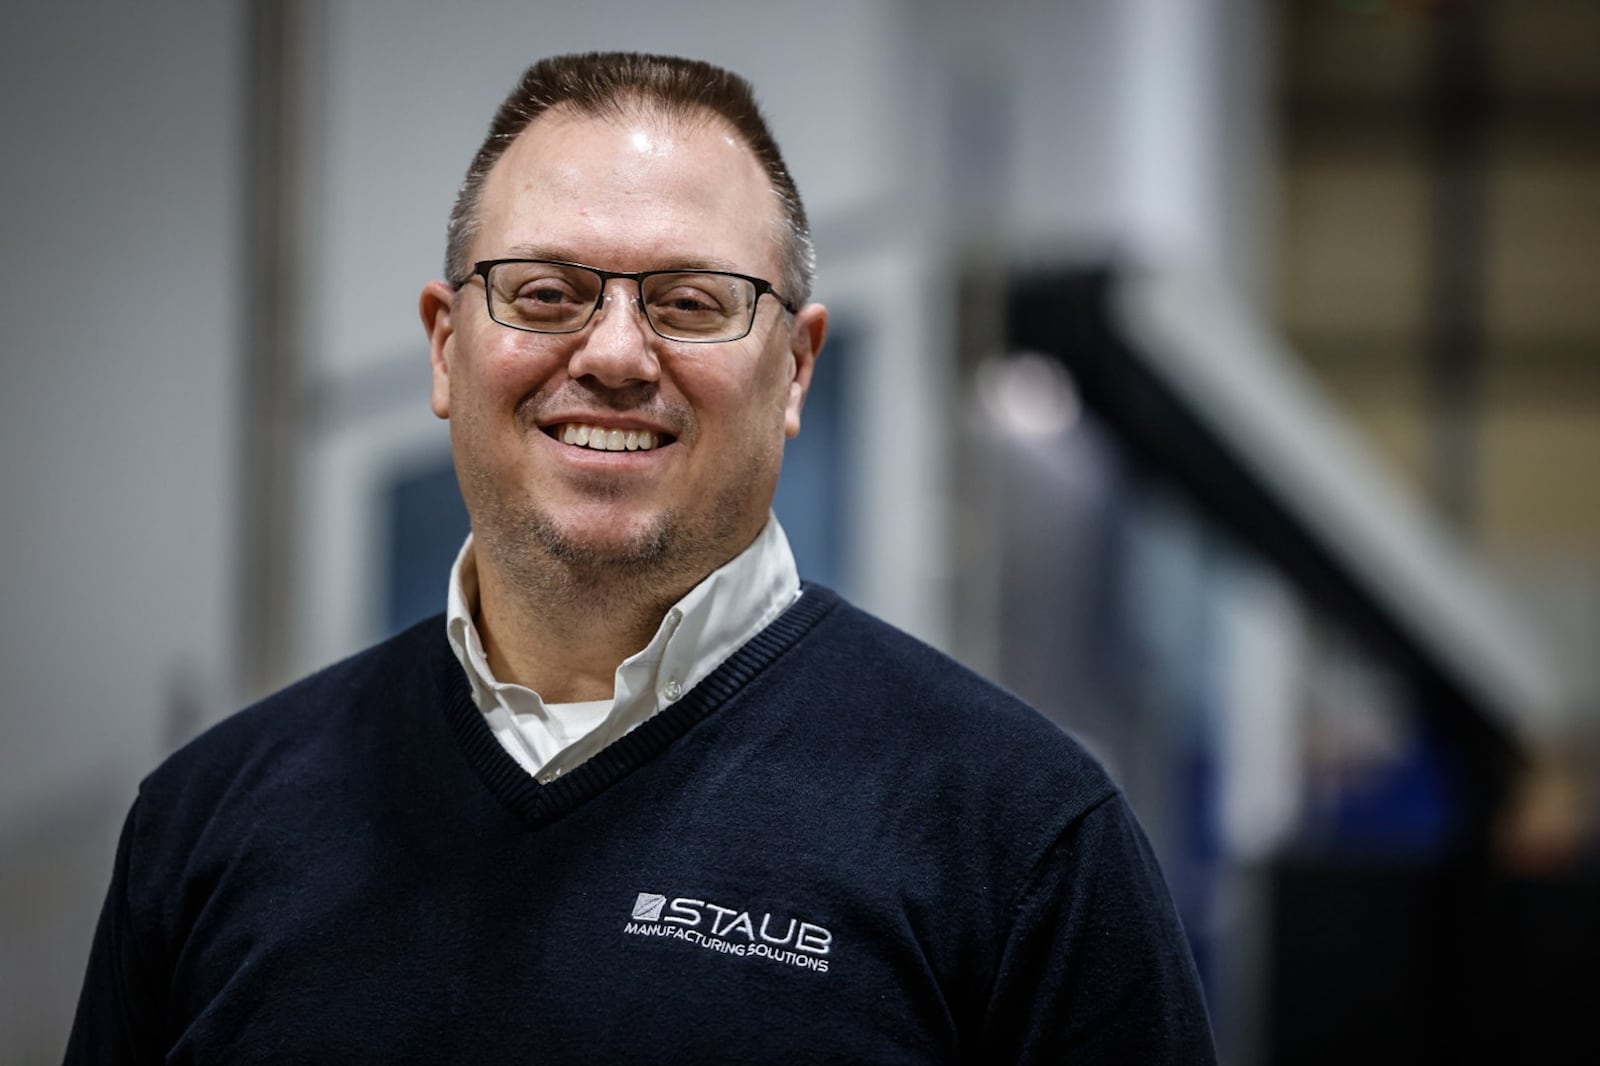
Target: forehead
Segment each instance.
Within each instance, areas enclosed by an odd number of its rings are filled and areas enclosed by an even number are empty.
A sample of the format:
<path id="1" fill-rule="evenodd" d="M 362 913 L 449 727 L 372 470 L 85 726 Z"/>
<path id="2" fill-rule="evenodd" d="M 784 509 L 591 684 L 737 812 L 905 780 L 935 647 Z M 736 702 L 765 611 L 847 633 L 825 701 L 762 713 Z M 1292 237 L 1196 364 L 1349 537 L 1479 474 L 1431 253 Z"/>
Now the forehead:
<path id="1" fill-rule="evenodd" d="M 724 120 L 708 112 L 681 118 L 633 108 L 617 116 L 596 117 L 558 108 L 539 116 L 516 139 L 490 171 L 483 190 L 473 259 L 522 254 L 571 259 L 611 269 L 636 270 L 678 265 L 716 266 L 769 276 L 777 269 L 782 207 L 756 157 Z"/>

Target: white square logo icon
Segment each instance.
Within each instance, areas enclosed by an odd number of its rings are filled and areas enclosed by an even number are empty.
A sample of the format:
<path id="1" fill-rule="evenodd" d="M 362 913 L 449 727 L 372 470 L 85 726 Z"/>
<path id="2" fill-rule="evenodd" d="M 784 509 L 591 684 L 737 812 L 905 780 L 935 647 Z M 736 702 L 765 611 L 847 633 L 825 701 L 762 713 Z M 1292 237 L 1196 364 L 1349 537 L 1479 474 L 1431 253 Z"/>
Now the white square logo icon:
<path id="1" fill-rule="evenodd" d="M 650 893 L 639 893 L 633 907 L 632 914 L 633 919 L 644 921 L 659 921 L 667 898 L 663 895 Z"/>

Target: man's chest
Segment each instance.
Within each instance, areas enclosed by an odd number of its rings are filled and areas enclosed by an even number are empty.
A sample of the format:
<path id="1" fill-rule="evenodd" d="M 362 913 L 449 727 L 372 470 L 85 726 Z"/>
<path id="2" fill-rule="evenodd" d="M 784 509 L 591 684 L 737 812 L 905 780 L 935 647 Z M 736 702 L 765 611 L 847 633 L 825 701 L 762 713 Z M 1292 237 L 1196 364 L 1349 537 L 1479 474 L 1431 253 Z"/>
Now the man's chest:
<path id="1" fill-rule="evenodd" d="M 862 860 L 863 842 L 796 825 L 765 832 L 725 813 L 677 811 L 645 832 L 556 832 L 441 841 L 379 831 L 356 846 L 242 849 L 216 879 L 178 953 L 169 1021 L 181 1061 L 439 1062 L 463 1060 L 772 1061 L 831 1054 L 861 1062 L 953 1058 L 956 1041 L 949 977 L 929 924 L 937 907 L 910 884 L 886 883 L 880 867 Z"/>

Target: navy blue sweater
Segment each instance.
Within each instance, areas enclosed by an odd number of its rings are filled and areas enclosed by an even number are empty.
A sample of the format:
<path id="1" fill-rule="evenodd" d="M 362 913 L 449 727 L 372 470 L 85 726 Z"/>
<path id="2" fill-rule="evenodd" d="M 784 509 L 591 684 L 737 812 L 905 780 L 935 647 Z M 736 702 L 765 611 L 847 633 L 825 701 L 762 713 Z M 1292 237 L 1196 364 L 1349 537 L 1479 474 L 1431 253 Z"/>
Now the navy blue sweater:
<path id="1" fill-rule="evenodd" d="M 303 681 L 214 726 L 148 775 L 127 818 L 66 1058 L 69 1063 L 936 1062 L 1212 1063 L 1215 1055 L 1192 959 L 1153 856 L 1122 795 L 1080 746 L 1026 706 L 949 659 L 812 585 L 795 606 L 678 702 L 554 783 L 539 785 L 504 752 L 476 709 L 438 617 Z"/>

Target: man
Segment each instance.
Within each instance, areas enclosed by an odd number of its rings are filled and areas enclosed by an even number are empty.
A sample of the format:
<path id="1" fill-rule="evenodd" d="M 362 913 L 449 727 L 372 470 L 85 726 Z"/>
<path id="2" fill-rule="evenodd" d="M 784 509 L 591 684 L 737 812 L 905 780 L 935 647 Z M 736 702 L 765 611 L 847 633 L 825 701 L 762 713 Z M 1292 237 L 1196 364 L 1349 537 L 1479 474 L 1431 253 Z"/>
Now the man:
<path id="1" fill-rule="evenodd" d="M 828 317 L 809 297 L 811 255 L 802 203 L 744 81 L 703 63 L 630 54 L 557 57 L 533 66 L 497 115 L 452 213 L 446 281 L 423 288 L 435 414 L 446 420 L 473 531 L 452 572 L 446 613 L 271 697 L 201 736 L 146 778 L 126 824 L 67 1059 L 74 1062 L 909 1062 L 1211 1062 L 1214 1053 L 1193 964 L 1154 859 L 1121 794 L 1075 743 L 1015 699 L 816 585 L 802 586 L 771 506 L 785 438 L 795 435 Z"/>

